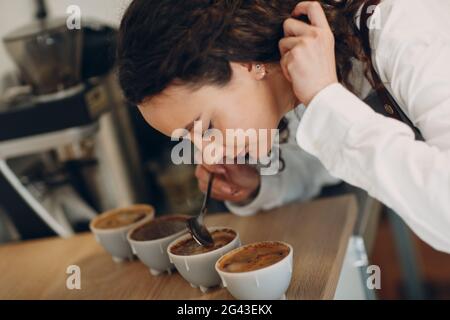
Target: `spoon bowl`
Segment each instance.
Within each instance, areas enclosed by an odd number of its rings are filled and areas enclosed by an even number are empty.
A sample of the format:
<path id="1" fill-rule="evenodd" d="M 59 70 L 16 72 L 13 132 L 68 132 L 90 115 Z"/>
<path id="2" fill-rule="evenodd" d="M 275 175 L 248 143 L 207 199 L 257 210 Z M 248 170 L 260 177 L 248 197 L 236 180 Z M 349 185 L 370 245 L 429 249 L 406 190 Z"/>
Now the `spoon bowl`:
<path id="1" fill-rule="evenodd" d="M 199 221 L 198 217 L 193 217 L 195 218 L 192 218 L 187 221 L 188 229 L 194 239 L 199 245 L 209 247 L 207 246 L 211 246 L 215 243 L 214 242 L 211 235 L 204 224 L 199 222 Z"/>

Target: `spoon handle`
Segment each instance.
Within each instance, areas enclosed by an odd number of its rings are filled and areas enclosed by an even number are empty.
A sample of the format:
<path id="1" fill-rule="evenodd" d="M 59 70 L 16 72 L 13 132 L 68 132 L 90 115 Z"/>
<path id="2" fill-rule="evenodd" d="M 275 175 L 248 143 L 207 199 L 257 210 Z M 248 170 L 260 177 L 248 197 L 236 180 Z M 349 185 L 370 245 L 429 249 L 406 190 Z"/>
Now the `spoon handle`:
<path id="1" fill-rule="evenodd" d="M 210 201 L 211 195 L 212 186 L 214 178 L 214 173 L 211 173 L 209 179 L 207 189 L 202 206 L 200 215 L 203 216 L 206 214 L 207 208 Z"/>

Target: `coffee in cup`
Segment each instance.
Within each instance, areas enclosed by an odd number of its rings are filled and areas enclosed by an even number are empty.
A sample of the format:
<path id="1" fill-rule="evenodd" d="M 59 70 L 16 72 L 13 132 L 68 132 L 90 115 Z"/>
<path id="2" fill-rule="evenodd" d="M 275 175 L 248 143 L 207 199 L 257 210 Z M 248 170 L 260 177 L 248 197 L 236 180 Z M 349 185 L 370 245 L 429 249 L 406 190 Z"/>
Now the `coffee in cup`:
<path id="1" fill-rule="evenodd" d="M 202 246 L 197 243 L 192 237 L 178 243 L 170 249 L 172 254 L 183 256 L 188 256 L 200 254 L 216 250 L 226 245 L 232 241 L 236 236 L 236 232 L 230 229 L 219 229 L 212 232 L 211 234 L 214 244 L 211 246 Z"/>
<path id="2" fill-rule="evenodd" d="M 221 278 L 223 286 L 237 299 L 248 300 L 267 300 L 286 299 L 285 294 L 290 284 L 293 267 L 293 247 L 283 242 L 266 241 L 251 244 L 238 248 L 229 252 L 217 261 L 215 267 Z"/>
<path id="3" fill-rule="evenodd" d="M 103 230 L 119 228 L 123 227 L 140 222 L 148 216 L 148 212 L 144 211 L 137 211 L 124 209 L 123 211 L 117 211 L 109 215 L 104 216 L 99 218 L 93 225 L 94 228 Z"/>
<path id="4" fill-rule="evenodd" d="M 179 215 L 171 215 L 157 218 L 151 221 L 141 225 L 131 230 L 128 235 L 128 240 L 134 252 L 138 257 L 149 269 L 152 275 L 157 276 L 165 272 L 171 273 L 173 266 L 168 257 L 167 248 L 170 243 L 181 236 L 188 233 L 187 224 L 189 216 Z"/>
<path id="5" fill-rule="evenodd" d="M 219 269 L 225 272 L 229 272 L 233 273 L 253 271 L 267 267 L 279 262 L 289 255 L 290 249 L 284 244 L 277 242 L 264 242 L 245 247 L 230 254 L 226 258 L 222 259 L 219 265 Z"/>
<path id="6" fill-rule="evenodd" d="M 215 269 L 215 265 L 218 259 L 226 253 L 240 246 L 240 240 L 238 232 L 229 228 L 223 227 L 212 227 L 208 229 L 214 241 L 214 245 L 209 247 L 204 247 L 197 244 L 190 234 L 182 236 L 174 241 L 168 246 L 167 251 L 169 257 L 182 277 L 191 284 L 192 287 L 199 287 L 202 292 L 206 292 L 209 288 L 217 286 L 221 284 L 221 280 L 218 273 Z"/>
<path id="7" fill-rule="evenodd" d="M 153 219 L 154 215 L 154 207 L 147 205 L 134 205 L 129 207 L 116 209 L 103 213 L 91 221 L 90 228 L 97 240 L 112 256 L 115 262 L 119 262 L 133 259 L 133 253 L 127 239 L 127 235 L 130 230 Z"/>
<path id="8" fill-rule="evenodd" d="M 130 235 L 130 239 L 137 241 L 150 241 L 159 239 L 167 237 L 177 233 L 186 229 L 187 225 L 188 216 L 176 215 L 178 216 L 169 216 L 157 218 L 134 229 Z"/>

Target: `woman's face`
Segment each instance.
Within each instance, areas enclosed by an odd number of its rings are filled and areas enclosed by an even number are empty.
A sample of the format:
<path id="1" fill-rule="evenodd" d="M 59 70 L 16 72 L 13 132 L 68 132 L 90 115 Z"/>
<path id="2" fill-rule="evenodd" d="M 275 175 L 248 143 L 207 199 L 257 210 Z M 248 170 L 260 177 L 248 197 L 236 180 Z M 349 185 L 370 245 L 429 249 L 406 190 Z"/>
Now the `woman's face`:
<path id="1" fill-rule="evenodd" d="M 220 131 L 226 138 L 226 129 L 254 129 L 258 130 L 263 129 L 269 130 L 276 129 L 285 113 L 294 107 L 296 103 L 295 96 L 292 92 L 290 83 L 285 79 L 279 66 L 273 65 L 264 65 L 262 70 L 251 64 L 244 64 L 232 63 L 233 76 L 230 82 L 224 86 L 208 85 L 194 89 L 185 85 L 171 85 L 160 94 L 142 103 L 139 109 L 146 121 L 157 130 L 168 136 L 180 136 L 174 132 L 185 129 L 191 133 L 185 137 L 190 139 L 199 147 L 194 140 L 194 122 L 201 121 L 201 134 L 208 129 L 214 128 Z M 249 142 L 246 142 L 245 148 L 248 153 Z M 224 145 L 228 143 L 225 138 Z"/>

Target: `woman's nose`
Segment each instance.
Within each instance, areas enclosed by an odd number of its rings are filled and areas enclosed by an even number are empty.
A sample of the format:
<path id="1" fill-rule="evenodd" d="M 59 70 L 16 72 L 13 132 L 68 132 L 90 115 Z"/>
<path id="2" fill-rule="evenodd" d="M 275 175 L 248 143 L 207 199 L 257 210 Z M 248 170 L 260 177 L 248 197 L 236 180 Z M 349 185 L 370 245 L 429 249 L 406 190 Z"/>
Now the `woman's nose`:
<path id="1" fill-rule="evenodd" d="M 210 165 L 217 164 L 221 164 L 225 163 L 224 160 L 224 156 L 226 153 L 223 144 L 215 141 L 207 141 L 203 140 L 199 141 L 197 138 L 197 141 L 192 141 L 197 150 L 196 154 L 196 160 Z"/>

